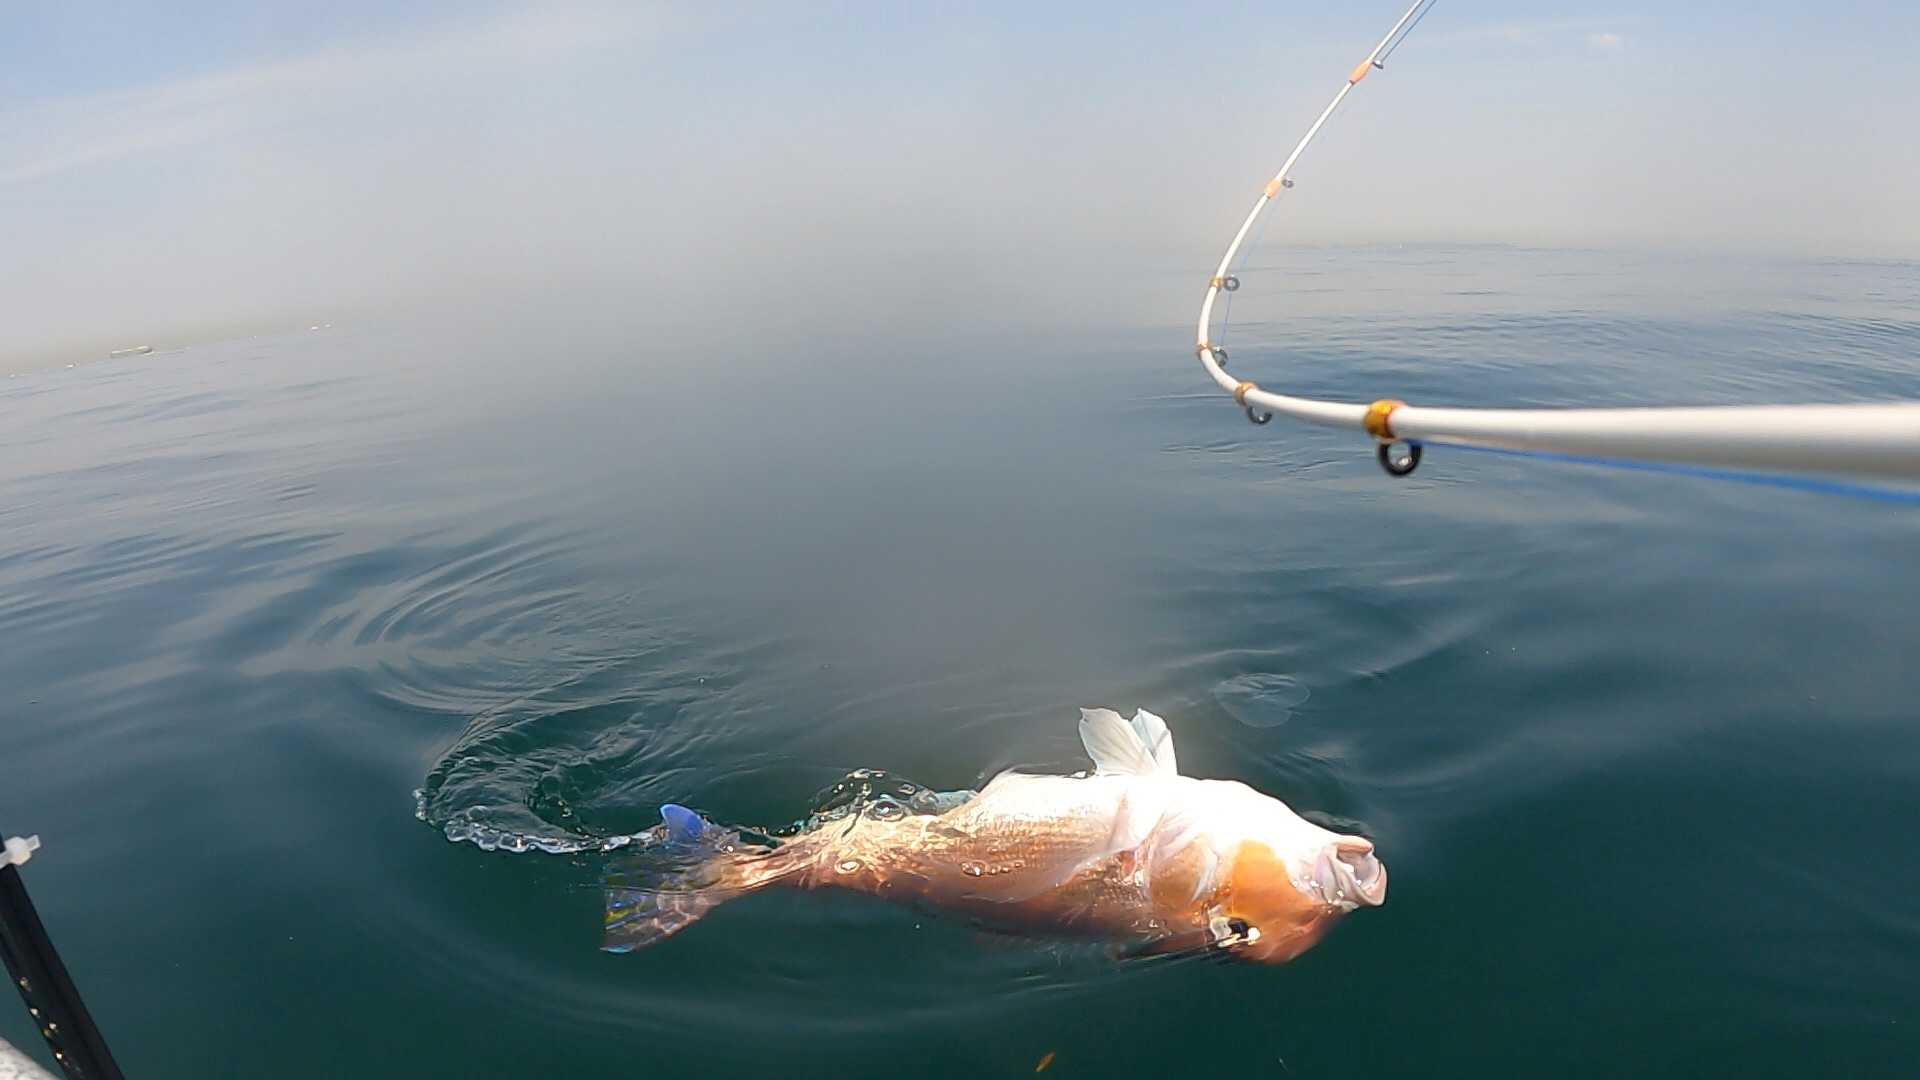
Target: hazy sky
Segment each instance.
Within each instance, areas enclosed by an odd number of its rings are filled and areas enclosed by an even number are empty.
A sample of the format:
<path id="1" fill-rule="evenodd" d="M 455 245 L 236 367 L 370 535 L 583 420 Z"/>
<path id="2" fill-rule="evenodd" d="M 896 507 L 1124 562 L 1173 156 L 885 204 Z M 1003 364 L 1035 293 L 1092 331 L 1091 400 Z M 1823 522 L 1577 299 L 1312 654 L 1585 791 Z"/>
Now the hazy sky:
<path id="1" fill-rule="evenodd" d="M 1092 258 L 1209 262 L 1299 132 L 1398 12 L 1399 0 L 1314 4 L 845 4 L 490 7 L 472 4 L 206 2 L 184 5 L 0 2 L 0 354 L 29 352 L 399 298 L 599 289 L 659 299 L 784 278 L 861 281 L 949 263 L 1009 276 Z M 1317 242 L 1429 239 L 1743 248 L 1920 257 L 1919 13 L 1896 3 L 1602 3 L 1580 7 L 1442 0 L 1388 67 L 1364 84 L 1303 165 L 1276 235 Z"/>

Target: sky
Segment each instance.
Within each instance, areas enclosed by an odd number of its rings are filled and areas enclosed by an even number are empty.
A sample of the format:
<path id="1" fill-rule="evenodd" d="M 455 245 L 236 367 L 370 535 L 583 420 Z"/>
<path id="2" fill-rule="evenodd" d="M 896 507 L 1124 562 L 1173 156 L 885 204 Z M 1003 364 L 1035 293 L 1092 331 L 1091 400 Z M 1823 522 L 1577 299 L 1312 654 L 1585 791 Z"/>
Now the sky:
<path id="1" fill-rule="evenodd" d="M 1098 3 L 544 5 L 210 2 L 169 5 L 0 1 L 0 356 L 115 345 L 201 329 L 414 302 L 464 302 L 495 295 L 627 296 L 670 305 L 737 289 L 800 308 L 855 290 L 897 286 L 898 302 L 940 302 L 937 283 L 963 284 L 1110 264 L 1208 266 L 1297 136 L 1399 12 L 1399 0 L 1187 6 Z M 1583 7 L 1441 0 L 1402 49 L 1355 93 L 1299 168 L 1275 235 L 1311 244 L 1453 241 L 1920 257 L 1920 70 L 1905 53 L 1920 36 L 1920 12 L 1895 3 L 1604 3 Z"/>

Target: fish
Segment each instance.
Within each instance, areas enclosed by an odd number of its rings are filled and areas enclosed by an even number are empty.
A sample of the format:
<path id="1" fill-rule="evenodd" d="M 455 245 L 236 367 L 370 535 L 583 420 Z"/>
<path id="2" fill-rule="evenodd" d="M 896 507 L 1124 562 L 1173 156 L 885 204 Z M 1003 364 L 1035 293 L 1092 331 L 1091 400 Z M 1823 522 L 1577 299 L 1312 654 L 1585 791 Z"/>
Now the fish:
<path id="1" fill-rule="evenodd" d="M 1265 963 L 1283 963 L 1310 949 L 1347 913 L 1385 903 L 1388 873 L 1366 837 L 1336 833 L 1304 819 L 1281 801 L 1238 781 L 1180 775 L 1172 736 L 1164 719 L 1141 708 L 1128 720 L 1110 708 L 1082 709 L 1078 733 L 1094 768 L 1070 776 L 1004 771 L 977 792 L 943 793 L 919 813 L 862 814 L 820 823 L 781 840 L 727 828 L 675 803 L 663 806 L 654 839 L 671 859 L 667 866 L 607 885 L 603 949 L 629 953 L 681 932 L 727 900 L 772 887 L 853 890 L 1020 935 L 1108 941 L 1125 955 L 1209 951 Z"/>

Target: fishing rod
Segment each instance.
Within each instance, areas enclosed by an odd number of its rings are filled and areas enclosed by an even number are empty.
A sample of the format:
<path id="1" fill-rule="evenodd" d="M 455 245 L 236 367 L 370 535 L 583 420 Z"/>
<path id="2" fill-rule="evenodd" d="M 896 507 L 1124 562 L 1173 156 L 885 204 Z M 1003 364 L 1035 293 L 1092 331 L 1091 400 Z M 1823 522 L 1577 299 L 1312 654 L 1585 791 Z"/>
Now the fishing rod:
<path id="1" fill-rule="evenodd" d="M 1240 287 L 1231 271 L 1253 226 L 1267 207 L 1293 188 L 1292 169 L 1344 99 L 1372 71 L 1380 68 L 1436 1 L 1416 0 L 1347 79 L 1262 190 L 1210 278 L 1198 321 L 1196 355 L 1207 373 L 1259 425 L 1277 416 L 1365 434 L 1377 444 L 1377 460 L 1391 476 L 1408 476 L 1418 467 L 1425 444 L 1645 468 L 1674 467 L 1673 471 L 1920 502 L 1920 492 L 1716 470 L 1780 470 L 1790 473 L 1831 473 L 1881 480 L 1920 480 L 1920 402 L 1798 405 L 1557 409 L 1434 408 L 1385 397 L 1366 403 L 1329 401 L 1271 392 L 1227 372 L 1228 351 L 1211 340 L 1216 300 Z"/>
<path id="2" fill-rule="evenodd" d="M 42 924 L 27 891 L 19 869 L 41 845 L 37 836 L 7 838 L 0 847 L 0 958 L 56 1063 L 70 1080 L 123 1080 L 123 1076 Z M 0 1041 L 0 1066 L 11 1066 L 10 1074 L 26 1077 L 42 1075 L 36 1067 L 32 1073 L 23 1070 L 31 1064 L 9 1059 L 7 1043 Z"/>

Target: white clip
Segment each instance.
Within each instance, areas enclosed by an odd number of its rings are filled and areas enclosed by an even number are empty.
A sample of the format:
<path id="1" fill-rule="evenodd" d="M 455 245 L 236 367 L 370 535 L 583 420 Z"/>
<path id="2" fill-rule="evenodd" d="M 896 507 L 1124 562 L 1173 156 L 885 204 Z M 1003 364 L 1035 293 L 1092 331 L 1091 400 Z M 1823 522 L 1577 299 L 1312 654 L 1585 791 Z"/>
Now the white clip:
<path id="1" fill-rule="evenodd" d="M 38 835 L 23 837 L 9 837 L 4 842 L 4 858 L 0 858 L 0 864 L 18 866 L 22 865 L 30 859 L 33 852 L 41 848 L 41 841 Z"/>

